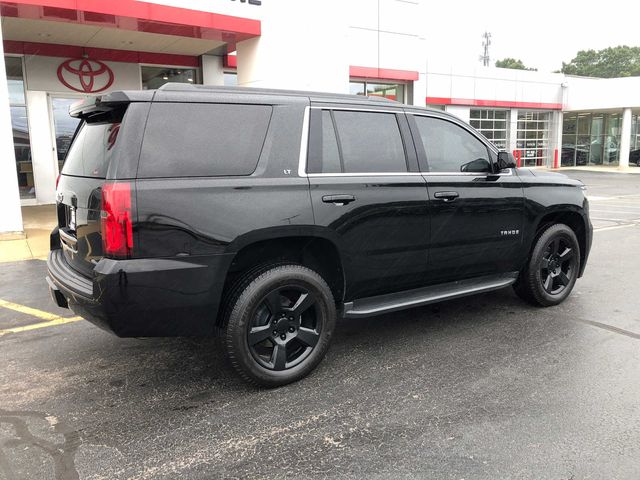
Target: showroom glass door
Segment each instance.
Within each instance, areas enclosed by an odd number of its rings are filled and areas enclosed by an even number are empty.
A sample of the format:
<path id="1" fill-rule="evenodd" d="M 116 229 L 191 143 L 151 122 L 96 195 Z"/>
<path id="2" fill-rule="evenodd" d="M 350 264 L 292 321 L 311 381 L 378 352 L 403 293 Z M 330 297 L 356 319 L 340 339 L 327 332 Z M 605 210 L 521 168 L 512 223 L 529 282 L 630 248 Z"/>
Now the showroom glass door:
<path id="1" fill-rule="evenodd" d="M 548 142 L 550 135 L 550 112 L 538 111 L 518 111 L 517 134 L 517 141 L 516 148 L 523 153 L 523 166 L 527 167 L 544 166 L 550 165 L 549 159 Z"/>
<path id="2" fill-rule="evenodd" d="M 50 96 L 50 102 L 53 121 L 54 147 L 57 164 L 58 172 L 61 170 L 63 162 L 72 140 L 74 134 L 80 120 L 69 115 L 69 107 L 74 103 L 83 98 L 82 96 L 68 97 Z"/>

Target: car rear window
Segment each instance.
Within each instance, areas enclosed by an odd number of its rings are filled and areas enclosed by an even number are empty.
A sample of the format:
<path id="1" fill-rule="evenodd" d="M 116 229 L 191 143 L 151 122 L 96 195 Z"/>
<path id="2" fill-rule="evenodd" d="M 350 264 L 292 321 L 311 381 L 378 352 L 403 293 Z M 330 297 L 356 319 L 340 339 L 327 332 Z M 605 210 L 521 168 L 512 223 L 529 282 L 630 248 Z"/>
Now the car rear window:
<path id="1" fill-rule="evenodd" d="M 234 104 L 154 103 L 151 108 L 144 137 L 138 172 L 138 178 L 216 176 L 236 176 L 249 175 L 255 171 L 266 135 L 272 111 L 272 106 Z"/>
<path id="2" fill-rule="evenodd" d="M 83 122 L 80 127 L 68 151 L 61 174 L 84 177 L 105 178 L 109 163 L 113 154 L 121 123 L 99 123 L 95 124 Z"/>

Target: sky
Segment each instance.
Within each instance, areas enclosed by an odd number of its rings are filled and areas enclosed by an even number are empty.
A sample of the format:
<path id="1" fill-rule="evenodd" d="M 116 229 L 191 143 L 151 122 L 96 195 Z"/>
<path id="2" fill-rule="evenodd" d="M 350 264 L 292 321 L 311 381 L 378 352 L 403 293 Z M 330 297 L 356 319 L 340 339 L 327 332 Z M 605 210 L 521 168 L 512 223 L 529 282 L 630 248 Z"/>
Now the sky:
<path id="1" fill-rule="evenodd" d="M 482 34 L 486 29 L 492 36 L 490 49 L 491 65 L 498 59 L 509 57 L 521 59 L 527 67 L 533 67 L 541 71 L 550 72 L 561 69 L 563 60 L 568 63 L 579 50 L 598 49 L 619 45 L 640 46 L 640 0 L 585 0 L 581 1 L 555 0 L 512 1 L 496 0 L 467 1 L 455 0 L 436 1 L 426 0 L 427 20 L 425 27 L 429 58 L 444 60 L 448 63 L 464 65 L 479 64 L 479 57 L 482 53 Z"/>

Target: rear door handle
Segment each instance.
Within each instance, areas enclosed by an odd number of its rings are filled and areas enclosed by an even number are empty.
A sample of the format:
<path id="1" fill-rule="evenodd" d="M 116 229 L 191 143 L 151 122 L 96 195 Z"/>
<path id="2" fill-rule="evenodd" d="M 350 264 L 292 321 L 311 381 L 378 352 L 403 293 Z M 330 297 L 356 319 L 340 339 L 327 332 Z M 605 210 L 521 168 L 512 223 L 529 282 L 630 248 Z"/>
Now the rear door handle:
<path id="1" fill-rule="evenodd" d="M 333 195 L 326 195 L 321 198 L 324 203 L 332 203 L 340 206 L 345 205 L 356 200 L 355 196 L 347 194 L 337 194 Z"/>
<path id="2" fill-rule="evenodd" d="M 459 196 L 458 192 L 452 191 L 440 191 L 434 193 L 434 197 L 438 199 L 441 199 L 445 202 L 449 202 L 454 200 Z"/>

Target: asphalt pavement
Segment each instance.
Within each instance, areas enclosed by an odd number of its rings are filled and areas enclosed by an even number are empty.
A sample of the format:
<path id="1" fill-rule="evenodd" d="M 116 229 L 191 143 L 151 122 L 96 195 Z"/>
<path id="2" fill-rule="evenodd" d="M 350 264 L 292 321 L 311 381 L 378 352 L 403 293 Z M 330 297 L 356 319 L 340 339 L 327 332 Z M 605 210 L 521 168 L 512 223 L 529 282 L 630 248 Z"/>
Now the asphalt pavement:
<path id="1" fill-rule="evenodd" d="M 0 479 L 95 479 L 328 478 L 539 479 L 640 479 L 640 301 L 636 295 L 640 284 L 640 212 L 640 176 L 568 171 L 587 183 L 596 231 L 588 268 L 568 300 L 556 308 L 538 309 L 521 302 L 509 289 L 378 317 L 340 321 L 329 353 L 316 372 L 298 383 L 274 390 L 258 389 L 244 384 L 228 365 L 215 339 L 119 339 L 83 321 L 67 321 L 73 314 L 52 304 L 46 290 L 44 261 L 36 260 L 0 264 Z"/>
<path id="2" fill-rule="evenodd" d="M 590 217 L 596 230 L 620 228 L 626 228 L 633 225 L 640 226 L 640 175 L 613 173 L 604 174 L 590 171 L 570 170 L 565 170 L 564 173 L 581 180 L 587 185 L 587 193 L 590 203 Z M 634 170 L 640 170 L 636 167 L 630 167 Z"/>

